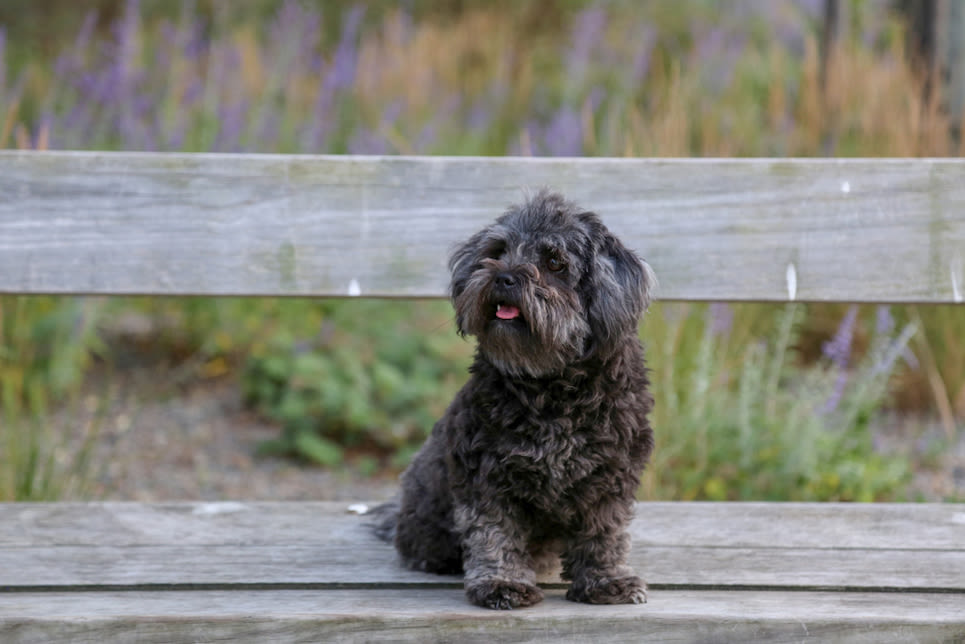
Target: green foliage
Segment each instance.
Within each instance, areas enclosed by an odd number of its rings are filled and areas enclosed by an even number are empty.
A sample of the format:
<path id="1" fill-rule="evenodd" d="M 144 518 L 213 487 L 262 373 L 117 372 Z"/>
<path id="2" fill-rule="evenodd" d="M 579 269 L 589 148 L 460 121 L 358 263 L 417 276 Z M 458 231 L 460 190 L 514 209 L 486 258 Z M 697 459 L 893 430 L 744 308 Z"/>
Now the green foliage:
<path id="1" fill-rule="evenodd" d="M 297 340 L 283 333 L 272 337 L 266 346 L 249 357 L 241 378 L 245 401 L 269 418 L 279 421 L 284 429 L 280 439 L 263 444 L 262 452 L 291 454 L 328 466 L 341 462 L 344 448 L 359 448 L 386 453 L 420 444 L 466 377 L 470 345 L 458 339 L 448 322 L 448 305 L 442 303 L 350 301 L 330 310 L 320 323 L 321 331 L 311 338 Z"/>
<path id="2" fill-rule="evenodd" d="M 93 335 L 100 302 L 95 299 L 12 296 L 1 296 L 0 301 L 0 500 L 10 501 L 49 500 L 58 498 L 64 491 L 82 485 L 86 477 L 92 435 L 81 438 L 80 444 L 58 431 L 64 425 L 55 423 L 50 411 L 53 402 L 66 407 L 65 401 L 71 401 L 97 344 Z"/>
<path id="3" fill-rule="evenodd" d="M 932 156 L 960 153 L 945 117 L 922 99 L 921 80 L 901 58 L 905 33 L 901 22 L 865 3 L 853 3 L 850 27 L 823 91 L 819 82 L 815 15 L 802 19 L 803 3 L 774 1 L 755 16 L 709 0 L 653 2 L 414 0 L 405 4 L 324 0 L 172 3 L 165 0 L 93 0 L 89 2 L 5 0 L 0 13 L 0 146 L 205 151 L 705 156 L 838 155 Z M 0 298 L 0 494 L 9 499 L 56 496 L 73 459 L 63 457 L 64 437 L 52 433 L 51 414 L 73 398 L 94 353 L 118 361 L 120 352 L 134 350 L 193 367 L 182 372 L 209 376 L 232 375 L 237 364 L 248 404 L 284 428 L 264 449 L 335 466 L 348 455 L 372 469 L 390 452 L 392 464 L 403 465 L 463 380 L 471 344 L 457 340 L 444 304 L 255 298 Z M 872 499 L 900 497 L 905 467 L 873 451 L 868 427 L 881 405 L 890 368 L 878 369 L 876 357 L 899 346 L 904 335 L 872 337 L 860 364 L 836 367 L 818 358 L 822 319 L 838 308 L 813 306 L 803 322 L 770 306 L 735 305 L 729 327 L 715 326 L 710 306 L 658 305 L 643 326 L 655 375 L 657 458 L 643 491 L 650 498 Z M 898 402 L 919 409 L 935 402 L 950 439 L 965 411 L 965 347 L 960 308 L 921 310 L 914 348 L 922 367 L 903 372 Z M 115 321 L 133 313 L 155 322 L 149 343 L 107 350 L 94 332 L 96 320 Z M 77 35 L 88 9 L 101 10 L 88 40 Z M 365 9 L 359 31 L 346 28 L 356 3 Z M 826 404 L 840 382 L 845 385 L 835 406 Z M 311 14 L 320 17 L 319 27 L 305 29 Z M 895 312 L 899 320 L 920 315 L 912 310 Z"/>
<path id="4" fill-rule="evenodd" d="M 882 330 L 857 366 L 842 368 L 825 361 L 802 367 L 794 361 L 797 332 L 803 312 L 802 305 L 787 305 L 770 324 L 772 340 L 733 344 L 734 335 L 745 335 L 763 324 L 748 307 L 776 311 L 771 307 L 743 305 L 735 312 L 732 330 L 717 328 L 707 308 L 669 305 L 663 319 L 652 314 L 645 327 L 645 336 L 659 338 L 653 342 L 656 408 L 654 420 L 658 441 L 654 464 L 644 483 L 643 495 L 654 498 L 724 500 L 746 499 L 871 501 L 900 498 L 910 475 L 905 459 L 875 452 L 868 423 L 884 401 L 890 377 L 900 353 L 905 349 L 915 329 L 908 325 L 897 336 Z"/>

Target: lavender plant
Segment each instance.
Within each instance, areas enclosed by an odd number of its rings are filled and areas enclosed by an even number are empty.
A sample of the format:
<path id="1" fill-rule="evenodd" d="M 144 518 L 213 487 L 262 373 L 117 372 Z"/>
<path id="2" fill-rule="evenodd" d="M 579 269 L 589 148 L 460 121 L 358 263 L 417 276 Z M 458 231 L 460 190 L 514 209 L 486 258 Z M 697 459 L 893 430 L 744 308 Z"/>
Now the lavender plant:
<path id="1" fill-rule="evenodd" d="M 689 0 L 673 3 L 560 2 L 559 28 L 518 19 L 528 3 L 507 3 L 505 13 L 475 1 L 464 14 L 438 16 L 423 3 L 310 3 L 291 0 L 212 4 L 206 13 L 185 2 L 179 12 L 148 13 L 138 0 L 124 0 L 116 21 L 105 30 L 91 14 L 53 60 L 14 70 L 9 63 L 12 25 L 0 24 L 0 146 L 177 151 L 393 154 L 686 155 L 811 155 L 825 153 L 829 121 L 837 123 L 834 152 L 846 154 L 936 155 L 954 152 L 940 115 L 926 120 L 912 70 L 901 61 L 902 29 L 877 0 L 854 4 L 852 39 L 844 43 L 827 98 L 833 113 L 821 108 L 815 26 L 820 14 L 817 0 L 746 0 L 725 4 Z M 772 309 L 719 305 L 663 309 L 645 325 L 655 366 L 662 445 L 645 495 L 678 498 L 880 498 L 896 494 L 903 473 L 881 455 L 865 456 L 867 423 L 882 402 L 888 378 L 907 349 L 909 327 L 880 333 L 866 356 L 878 356 L 873 363 L 860 362 L 846 344 L 861 317 L 849 311 L 819 368 L 804 368 L 795 360 L 794 345 L 801 309 L 775 315 Z M 245 377 L 253 392 L 270 381 L 268 363 L 289 365 L 292 372 L 316 373 L 321 354 L 341 376 L 307 386 L 305 378 L 290 378 L 253 396 L 253 404 L 290 426 L 305 426 L 298 404 L 328 418 L 333 431 L 296 431 L 282 447 L 328 458 L 354 439 L 405 447 L 423 411 L 406 406 L 406 430 L 392 440 L 372 434 L 384 419 L 346 412 L 340 419 L 334 399 L 369 391 L 368 404 L 382 404 L 400 368 L 406 382 L 426 384 L 404 366 L 365 356 L 363 374 L 323 343 L 307 353 L 291 338 L 271 342 L 270 336 L 303 320 L 338 318 L 335 309 L 306 314 L 303 303 L 221 300 L 152 302 L 116 300 L 110 310 L 176 311 L 202 364 L 231 352 L 253 356 Z M 32 329 L 61 327 L 85 301 L 63 299 L 47 313 L 32 313 L 17 323 Z M 0 357 L 26 372 L 43 372 L 42 362 L 0 334 Z M 75 383 L 85 367 L 94 336 L 84 335 L 64 370 Z M 965 395 L 961 375 L 942 365 L 951 410 Z M 459 365 L 456 344 L 439 351 L 439 359 Z M 953 332 L 941 341 L 953 350 L 962 346 Z M 26 305 L 0 297 L 3 310 Z M 388 308 L 372 317 L 395 318 Z M 403 346 L 419 345 L 403 334 Z M 342 406 L 358 411 L 358 399 Z M 880 100 L 866 101 L 872 87 Z"/>
<path id="2" fill-rule="evenodd" d="M 851 339 L 857 319 L 857 308 L 849 309 L 829 347 L 825 361 L 806 367 L 795 363 L 794 354 L 803 306 L 787 305 L 773 322 L 771 340 L 733 343 L 734 312 L 724 303 L 704 308 L 703 319 L 689 314 L 684 324 L 690 326 L 690 333 L 673 336 L 652 359 L 655 371 L 655 426 L 662 441 L 650 474 L 644 478 L 643 495 L 690 499 L 832 500 L 865 501 L 900 498 L 909 477 L 908 464 L 902 457 L 879 453 L 874 450 L 870 426 L 885 399 L 890 376 L 916 328 L 909 324 L 896 333 L 892 327 L 879 327 L 868 353 L 852 364 Z M 653 315 L 644 329 L 645 338 L 654 322 Z M 701 339 L 696 344 L 686 341 L 696 335 Z M 660 337 L 665 329 L 652 330 Z"/>

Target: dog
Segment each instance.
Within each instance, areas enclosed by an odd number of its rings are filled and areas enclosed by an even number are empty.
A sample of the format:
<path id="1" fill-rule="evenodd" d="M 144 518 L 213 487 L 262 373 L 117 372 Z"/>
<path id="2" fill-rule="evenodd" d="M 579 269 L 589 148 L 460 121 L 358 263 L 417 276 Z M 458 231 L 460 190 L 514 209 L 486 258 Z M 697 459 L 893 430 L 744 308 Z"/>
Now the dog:
<path id="1" fill-rule="evenodd" d="M 401 477 L 401 496 L 377 509 L 376 533 L 394 543 L 405 566 L 442 575 L 464 573 L 465 593 L 472 603 L 495 610 L 536 605 L 544 596 L 536 581 L 538 573 L 555 563 L 569 584 L 566 599 L 594 604 L 645 603 L 647 585 L 625 564 L 630 542 L 627 530 L 640 477 L 653 448 L 653 433 L 647 418 L 653 403 L 637 327 L 656 283 L 651 268 L 618 240 L 596 215 L 545 189 L 507 212 L 455 249 L 450 259 L 450 294 L 459 335 L 476 337 L 478 343 L 469 378 Z"/>

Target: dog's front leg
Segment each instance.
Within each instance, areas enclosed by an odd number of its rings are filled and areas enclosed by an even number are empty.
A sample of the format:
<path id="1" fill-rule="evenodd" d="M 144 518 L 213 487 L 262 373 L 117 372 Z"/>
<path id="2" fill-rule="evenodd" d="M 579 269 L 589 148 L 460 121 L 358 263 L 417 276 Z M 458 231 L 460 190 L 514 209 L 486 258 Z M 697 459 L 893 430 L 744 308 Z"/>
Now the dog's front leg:
<path id="1" fill-rule="evenodd" d="M 543 592 L 536 584 L 532 558 L 527 552 L 525 535 L 511 518 L 497 511 L 484 512 L 464 505 L 456 511 L 457 526 L 462 535 L 465 577 L 465 588 L 468 599 L 476 605 L 494 609 L 510 609 L 528 606 L 538 603 L 543 599 Z"/>
<path id="2" fill-rule="evenodd" d="M 567 600 L 595 604 L 647 603 L 646 584 L 624 563 L 631 543 L 624 525 L 609 525 L 585 526 L 569 539 L 562 555 L 563 578 L 573 581 L 566 595 Z"/>

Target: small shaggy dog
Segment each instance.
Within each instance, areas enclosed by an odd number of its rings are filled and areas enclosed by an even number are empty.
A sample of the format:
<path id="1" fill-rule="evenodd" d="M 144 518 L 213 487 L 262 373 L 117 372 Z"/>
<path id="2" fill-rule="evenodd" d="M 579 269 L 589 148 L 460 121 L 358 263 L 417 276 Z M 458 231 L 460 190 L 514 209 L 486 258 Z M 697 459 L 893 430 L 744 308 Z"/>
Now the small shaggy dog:
<path id="1" fill-rule="evenodd" d="M 508 609 L 532 605 L 543 599 L 535 577 L 545 564 L 562 563 L 562 578 L 572 581 L 566 599 L 597 604 L 646 602 L 646 584 L 624 564 L 630 543 L 626 528 L 632 516 L 635 490 L 654 443 L 647 416 L 652 406 L 642 348 L 637 335 L 638 322 L 649 301 L 654 278 L 648 266 L 611 234 L 596 215 L 544 190 L 508 212 L 457 248 L 450 259 L 451 291 L 459 334 L 476 336 L 479 346 L 467 381 L 401 478 L 401 497 L 377 509 L 377 534 L 394 542 L 406 566 L 443 575 L 464 572 L 467 598 L 481 607 Z"/>

